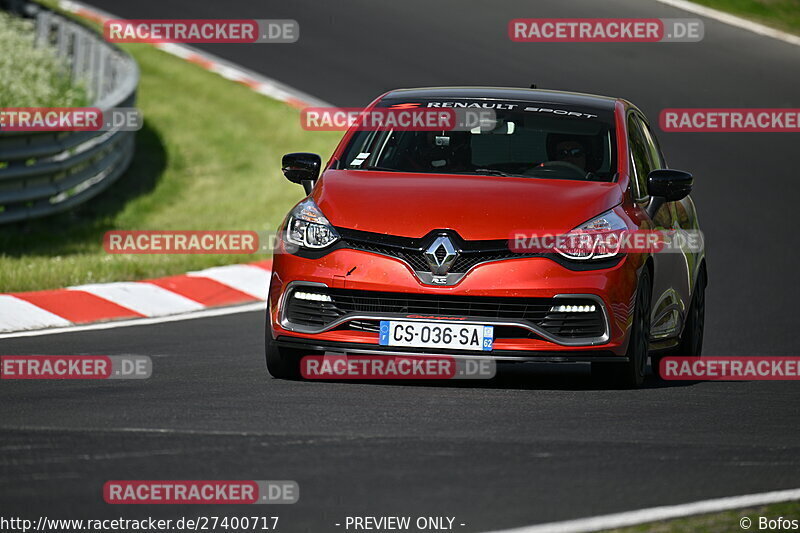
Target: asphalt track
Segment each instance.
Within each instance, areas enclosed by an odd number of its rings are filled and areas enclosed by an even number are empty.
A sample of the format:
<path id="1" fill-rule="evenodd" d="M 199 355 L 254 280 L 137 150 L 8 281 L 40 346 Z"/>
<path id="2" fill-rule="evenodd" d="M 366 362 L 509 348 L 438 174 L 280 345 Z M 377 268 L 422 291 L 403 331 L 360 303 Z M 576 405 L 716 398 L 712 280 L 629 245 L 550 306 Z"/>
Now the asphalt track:
<path id="1" fill-rule="evenodd" d="M 800 486 L 799 387 L 791 382 L 660 384 L 651 380 L 641 391 L 597 391 L 583 366 L 512 367 L 490 383 L 404 384 L 297 383 L 269 379 L 263 365 L 263 317 L 257 312 L 99 331 L 0 340 L 3 354 L 139 354 L 153 357 L 155 374 L 147 381 L 77 382 L 4 382 L 0 391 L 0 509 L 4 515 L 68 518 L 278 514 L 282 531 L 338 531 L 346 515 L 455 515 L 458 531 L 478 531 Z M 218 2 L 97 0 L 95 6 L 128 18 L 294 18 L 301 23 L 301 40 L 294 45 L 205 46 L 207 50 L 338 105 L 362 105 L 381 92 L 395 87 L 456 84 L 538 86 L 622 96 L 638 104 L 654 122 L 664 107 L 800 107 L 800 48 L 707 20 L 704 42 L 691 44 L 515 44 L 506 37 L 506 22 L 515 17 L 691 17 L 675 9 L 647 1 L 436 2 Z M 797 355 L 797 231 L 797 134 L 660 134 L 671 167 L 691 170 L 696 177 L 695 199 L 710 248 L 706 355 Z M 101 487 L 108 479 L 295 479 L 301 486 L 301 500 L 296 505 L 271 507 L 111 506 L 102 502 Z"/>

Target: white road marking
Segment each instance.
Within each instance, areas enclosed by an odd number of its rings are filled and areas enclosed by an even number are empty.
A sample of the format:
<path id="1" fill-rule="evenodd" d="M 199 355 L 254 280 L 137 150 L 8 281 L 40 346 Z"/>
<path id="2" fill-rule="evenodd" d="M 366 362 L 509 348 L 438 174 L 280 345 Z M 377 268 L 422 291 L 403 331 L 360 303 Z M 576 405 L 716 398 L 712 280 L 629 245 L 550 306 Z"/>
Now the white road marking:
<path id="1" fill-rule="evenodd" d="M 211 309 L 206 309 L 202 311 L 150 318 L 143 318 L 91 324 L 78 326 L 62 327 L 31 331 L 20 331 L 12 333 L 0 334 L 0 339 L 78 332 L 87 331 L 111 329 L 123 327 L 141 326 L 193 319 L 206 318 L 253 311 L 265 311 L 266 302 L 255 302 L 249 304 Z"/>
<path id="2" fill-rule="evenodd" d="M 0 430 L 7 431 L 27 431 L 32 432 L 36 431 L 53 432 L 96 433 L 144 433 L 188 435 L 229 436 L 293 436 L 293 433 L 281 432 L 264 432 L 242 431 L 209 430 L 163 428 L 125 427 L 69 427 L 47 426 L 0 426 Z"/>
<path id="3" fill-rule="evenodd" d="M 583 533 L 638 525 L 647 523 L 686 517 L 696 515 L 748 508 L 800 499 L 800 489 L 790 489 L 777 491 L 707 500 L 677 505 L 664 506 L 573 520 L 549 523 L 504 530 L 499 530 L 492 533 Z M 739 526 L 737 522 L 735 529 Z"/>
<path id="4" fill-rule="evenodd" d="M 31 329 L 69 326 L 71 322 L 63 318 L 26 301 L 10 295 L 0 294 L 0 331 L 30 330 Z"/>
<path id="5" fill-rule="evenodd" d="M 202 304 L 153 284 L 144 282 L 112 282 L 114 283 L 92 284 L 69 287 L 69 289 L 85 291 L 116 304 L 130 309 L 148 317 L 152 317 L 183 313 L 205 309 Z"/>
<path id="6" fill-rule="evenodd" d="M 800 46 L 800 36 L 794 35 L 735 15 L 691 2 L 687 0 L 655 0 L 661 3 L 699 15 L 714 19 L 729 25 L 741 28 L 754 33 L 786 42 L 791 44 Z"/>
<path id="7" fill-rule="evenodd" d="M 280 446 L 357 441 L 362 441 L 366 439 L 386 439 L 385 435 L 362 434 L 334 435 L 321 437 L 312 435 L 304 436 L 289 432 L 263 431 L 238 431 L 183 429 L 126 427 L 116 428 L 105 427 L 101 428 L 92 427 L 82 428 L 68 428 L 52 426 L 0 426 L 0 431 L 24 431 L 33 432 L 37 431 L 52 432 L 91 433 L 131 433 L 177 435 L 226 436 L 243 437 L 274 437 L 278 438 L 291 437 L 296 439 L 281 442 L 276 444 Z"/>

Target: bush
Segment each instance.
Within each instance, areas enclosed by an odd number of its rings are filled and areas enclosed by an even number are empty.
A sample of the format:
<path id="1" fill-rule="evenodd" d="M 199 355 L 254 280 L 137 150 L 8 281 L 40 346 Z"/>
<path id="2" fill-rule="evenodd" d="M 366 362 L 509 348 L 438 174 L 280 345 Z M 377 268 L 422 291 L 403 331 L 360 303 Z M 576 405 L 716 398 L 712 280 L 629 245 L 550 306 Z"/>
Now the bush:
<path id="1" fill-rule="evenodd" d="M 60 107 L 83 106 L 88 104 L 88 98 L 85 90 L 80 86 L 72 85 L 68 68 L 50 47 L 34 47 L 35 30 L 33 21 L 22 19 L 0 11 L 0 89 L 0 107 Z"/>

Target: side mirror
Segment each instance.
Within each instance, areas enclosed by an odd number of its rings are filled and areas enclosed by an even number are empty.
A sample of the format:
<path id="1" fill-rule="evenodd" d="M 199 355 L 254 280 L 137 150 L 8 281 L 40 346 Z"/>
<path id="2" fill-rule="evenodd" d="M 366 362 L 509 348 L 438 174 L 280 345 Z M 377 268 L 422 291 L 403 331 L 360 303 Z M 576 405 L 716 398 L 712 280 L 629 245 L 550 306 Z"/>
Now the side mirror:
<path id="1" fill-rule="evenodd" d="M 648 214 L 652 219 L 663 203 L 680 200 L 684 198 L 691 192 L 693 183 L 693 177 L 690 173 L 678 170 L 666 169 L 652 170 L 648 176 L 648 194 L 652 197 L 647 209 Z"/>
<path id="2" fill-rule="evenodd" d="M 319 155 L 311 153 L 291 153 L 283 156 L 282 161 L 282 171 L 285 177 L 293 183 L 302 184 L 307 194 L 310 193 L 313 186 L 319 175 L 321 167 L 321 159 Z"/>

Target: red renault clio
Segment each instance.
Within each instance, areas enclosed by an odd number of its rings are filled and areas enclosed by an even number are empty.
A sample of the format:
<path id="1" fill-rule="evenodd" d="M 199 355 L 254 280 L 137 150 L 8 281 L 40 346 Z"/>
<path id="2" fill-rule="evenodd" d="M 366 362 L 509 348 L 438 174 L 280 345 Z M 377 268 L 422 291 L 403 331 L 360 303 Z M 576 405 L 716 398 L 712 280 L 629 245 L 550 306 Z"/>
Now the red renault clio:
<path id="1" fill-rule="evenodd" d="M 702 347 L 707 277 L 704 252 L 661 253 L 566 249 L 521 251 L 510 245 L 510 236 L 519 230 L 564 233 L 590 230 L 700 230 L 691 197 L 692 174 L 668 168 L 655 136 L 643 113 L 626 100 L 577 93 L 511 88 L 457 87 L 394 90 L 376 99 L 368 109 L 429 108 L 493 110 L 493 125 L 465 130 L 420 131 L 351 127 L 323 169 L 317 154 L 296 153 L 283 156 L 283 172 L 290 181 L 304 185 L 307 196 L 293 208 L 279 229 L 267 308 L 266 357 L 269 373 L 278 378 L 298 379 L 302 356 L 327 352 L 346 353 L 487 356 L 499 362 L 591 362 L 592 372 L 613 386 L 638 387 L 643 383 L 649 355 L 657 374 L 659 358 L 669 355 L 699 356 Z"/>

